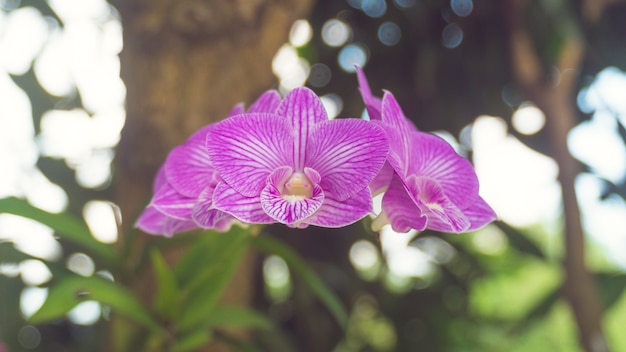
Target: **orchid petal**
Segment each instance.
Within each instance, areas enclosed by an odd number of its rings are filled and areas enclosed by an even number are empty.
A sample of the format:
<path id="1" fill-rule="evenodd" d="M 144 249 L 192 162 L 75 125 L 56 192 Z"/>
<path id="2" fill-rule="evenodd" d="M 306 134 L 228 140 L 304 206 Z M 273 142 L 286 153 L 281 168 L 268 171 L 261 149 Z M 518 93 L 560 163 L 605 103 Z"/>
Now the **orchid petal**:
<path id="1" fill-rule="evenodd" d="M 244 105 L 243 103 L 239 103 L 234 106 L 233 107 L 227 116 L 228 117 L 229 117 L 242 114 L 245 112 Z"/>
<path id="2" fill-rule="evenodd" d="M 173 149 L 169 154 L 164 165 L 167 178 L 170 185 L 178 192 L 182 195 L 188 197 L 197 197 L 203 189 L 211 183 L 215 184 L 217 180 L 217 175 L 211 164 L 204 142 L 198 143 L 200 139 L 192 138 L 187 143 Z"/>
<path id="3" fill-rule="evenodd" d="M 401 179 L 395 174 L 389 186 L 382 199 L 382 208 L 385 215 L 388 219 L 394 231 L 399 232 L 407 232 L 412 229 L 422 231 L 426 226 L 426 218 L 420 209 L 409 195 Z"/>
<path id="4" fill-rule="evenodd" d="M 293 158 L 295 169 L 300 172 L 304 169 L 306 156 L 308 147 L 307 146 L 309 136 L 315 125 L 328 119 L 326 111 L 321 101 L 314 92 L 305 87 L 299 87 L 289 92 L 279 106 L 275 114 L 286 117 L 291 124 L 294 142 L 293 149 Z"/>
<path id="5" fill-rule="evenodd" d="M 262 190 L 260 199 L 263 209 L 269 216 L 282 223 L 287 224 L 294 224 L 302 221 L 314 214 L 321 206 L 324 200 L 324 192 L 318 184 L 313 184 L 311 197 L 306 198 L 298 196 L 283 195 L 280 190 L 289 174 L 285 172 L 287 168 L 281 168 L 272 173 L 268 178 L 267 186 Z"/>
<path id="6" fill-rule="evenodd" d="M 394 170 L 388 162 L 385 162 L 381 170 L 372 181 L 369 186 L 371 192 L 374 196 L 379 194 L 385 191 L 389 185 L 394 174 Z"/>
<path id="7" fill-rule="evenodd" d="M 372 196 L 368 188 L 366 188 L 349 198 L 343 201 L 339 201 L 330 197 L 326 197 L 322 205 L 314 215 L 304 221 L 305 223 L 317 226 L 332 228 L 336 228 L 349 225 L 361 219 L 372 212 Z"/>
<path id="8" fill-rule="evenodd" d="M 163 235 L 170 237 L 176 233 L 188 231 L 197 227 L 193 222 L 171 218 L 161 212 L 152 206 L 148 206 L 140 216 L 135 225 L 138 228 L 147 233 L 154 235 Z"/>
<path id="9" fill-rule="evenodd" d="M 220 223 L 226 218 L 232 219 L 233 217 L 229 214 L 217 209 L 213 208 L 213 199 L 214 187 L 206 187 L 200 194 L 191 214 L 193 221 L 201 227 L 206 229 L 217 228 Z"/>
<path id="10" fill-rule="evenodd" d="M 355 66 L 359 88 L 362 98 L 366 106 L 370 120 L 381 120 L 382 102 L 380 98 L 373 96 L 366 77 L 362 68 L 358 66 Z"/>
<path id="11" fill-rule="evenodd" d="M 207 137 L 207 147 L 210 160 L 222 179 L 238 192 L 247 197 L 258 196 L 265 185 L 267 176 L 275 169 L 281 166 L 292 164 L 293 141 L 288 123 L 281 116 L 254 113 L 234 116 L 222 121 L 209 130 Z"/>
<path id="12" fill-rule="evenodd" d="M 276 90 L 268 90 L 259 97 L 248 109 L 248 113 L 274 113 L 280 104 L 281 98 L 279 94 Z"/>
<path id="13" fill-rule="evenodd" d="M 306 164 L 320 173 L 322 179 L 320 184 L 325 191 L 332 193 L 334 198 L 340 201 L 348 199 L 366 187 L 376 176 L 382 167 L 387 157 L 388 149 L 387 141 L 383 130 L 375 124 L 357 119 L 341 119 L 319 123 L 313 131 L 311 138 L 311 143 Z"/>
<path id="14" fill-rule="evenodd" d="M 473 205 L 468 208 L 463 210 L 464 215 L 467 217 L 471 224 L 467 231 L 473 231 L 479 229 L 483 227 L 489 223 L 497 219 L 497 215 L 493 209 L 480 197 Z"/>
<path id="15" fill-rule="evenodd" d="M 478 180 L 475 172 L 470 162 L 466 159 L 456 153 L 452 147 L 444 140 L 437 136 L 431 134 L 420 132 L 415 132 L 411 134 L 411 144 L 414 148 L 410 154 L 410 161 L 405 171 L 406 176 L 411 175 L 427 177 L 436 180 L 443 190 L 448 199 L 460 209 L 465 209 L 476 201 L 478 194 Z"/>
<path id="16" fill-rule="evenodd" d="M 161 212 L 168 216 L 182 220 L 191 220 L 191 210 L 196 202 L 196 198 L 183 196 L 176 191 L 171 185 L 167 184 L 154 194 L 151 204 L 153 206 Z"/>
<path id="17" fill-rule="evenodd" d="M 381 112 L 384 123 L 390 127 L 398 130 L 407 135 L 413 131 L 417 131 L 417 129 L 413 123 L 406 117 L 396 99 L 391 92 L 385 91 L 383 96 Z"/>
<path id="18" fill-rule="evenodd" d="M 164 165 L 162 165 L 157 172 L 153 185 L 153 193 L 159 192 L 157 191 L 168 183 L 166 177 Z"/>
<path id="19" fill-rule="evenodd" d="M 409 194 L 420 208 L 423 214 L 427 216 L 428 220 L 426 226 L 431 229 L 440 231 L 460 233 L 466 231 L 470 227 L 470 222 L 460 209 L 448 199 L 442 188 L 435 180 L 424 177 L 410 177 L 407 186 Z"/>
<path id="20" fill-rule="evenodd" d="M 224 182 L 219 182 L 213 192 L 213 207 L 230 214 L 241 221 L 246 223 L 263 224 L 267 224 L 277 222 L 267 215 L 262 209 L 259 196 L 253 197 L 248 197 L 241 194 Z"/>

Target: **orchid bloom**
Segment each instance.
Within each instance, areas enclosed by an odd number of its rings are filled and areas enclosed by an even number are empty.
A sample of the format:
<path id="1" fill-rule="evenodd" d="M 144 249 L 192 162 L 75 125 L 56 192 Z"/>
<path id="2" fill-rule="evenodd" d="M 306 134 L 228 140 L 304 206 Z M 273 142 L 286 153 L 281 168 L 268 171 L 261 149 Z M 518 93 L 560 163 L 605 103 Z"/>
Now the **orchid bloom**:
<path id="1" fill-rule="evenodd" d="M 296 88 L 287 94 L 274 113 L 249 113 L 231 117 L 217 124 L 207 132 L 208 156 L 221 178 L 213 191 L 212 207 L 227 213 L 244 222 L 261 224 L 278 222 L 294 227 L 305 227 L 309 225 L 328 227 L 341 227 L 357 221 L 372 212 L 372 197 L 368 186 L 380 170 L 387 157 L 388 145 L 384 132 L 379 126 L 359 119 L 345 119 L 329 120 L 320 99 L 309 88 Z"/>
<path id="2" fill-rule="evenodd" d="M 139 228 L 147 233 L 155 235 L 163 235 L 170 237 L 174 234 L 191 230 L 197 227 L 194 222 L 187 220 L 182 220 L 178 218 L 167 215 L 159 210 L 153 205 L 149 205 L 142 213 L 136 222 L 135 227 Z M 157 193 L 161 188 L 167 184 L 164 168 L 162 166 L 158 172 L 153 185 L 153 193 Z"/>
<path id="3" fill-rule="evenodd" d="M 174 233 L 182 232 L 198 227 L 223 231 L 228 230 L 234 218 L 228 214 L 212 208 L 212 195 L 215 187 L 221 179 L 218 173 L 213 167 L 206 149 L 206 135 L 215 125 L 211 124 L 196 132 L 183 144 L 174 148 L 169 154 L 156 179 L 153 199 L 148 207 L 141 216 L 136 226 L 149 233 L 170 236 Z M 270 90 L 263 94 L 249 107 L 248 112 L 272 112 L 276 110 L 280 101 L 280 96 L 276 91 Z M 238 115 L 244 113 L 243 104 L 238 104 L 232 110 L 228 116 Z"/>
<path id="4" fill-rule="evenodd" d="M 476 174 L 468 160 L 457 154 L 447 142 L 432 134 L 421 132 L 406 118 L 394 96 L 390 92 L 385 92 L 382 101 L 372 95 L 362 70 L 357 68 L 360 90 L 372 120 L 379 119 L 385 129 L 390 145 L 388 161 L 393 171 L 382 200 L 382 211 L 372 224 L 376 230 L 389 222 L 395 231 L 406 232 L 412 229 L 420 231 L 426 228 L 444 232 L 453 232 L 458 233 L 475 230 L 496 219 L 496 214 L 478 194 L 479 186 Z"/>

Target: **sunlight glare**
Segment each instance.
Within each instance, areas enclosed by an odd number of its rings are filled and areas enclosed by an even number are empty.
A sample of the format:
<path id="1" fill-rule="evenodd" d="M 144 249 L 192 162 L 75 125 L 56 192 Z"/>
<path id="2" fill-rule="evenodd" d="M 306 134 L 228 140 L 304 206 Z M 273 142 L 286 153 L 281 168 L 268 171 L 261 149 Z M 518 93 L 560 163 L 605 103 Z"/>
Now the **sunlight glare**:
<path id="1" fill-rule="evenodd" d="M 557 217 L 560 211 L 560 188 L 556 179 L 558 172 L 558 168 L 554 160 L 529 148 L 507 133 L 507 124 L 499 117 L 479 116 L 475 121 L 471 130 L 474 155 L 474 165 L 480 181 L 480 194 L 493 208 L 501 219 L 515 226 L 525 226 L 540 222 L 548 221 Z"/>
<path id="2" fill-rule="evenodd" d="M 524 135 L 532 135 L 538 133 L 544 127 L 546 122 L 544 113 L 532 103 L 524 102 L 520 106 L 512 115 L 512 124 L 515 130 Z"/>
<path id="3" fill-rule="evenodd" d="M 118 226 L 115 213 L 114 206 L 112 203 L 105 201 L 93 200 L 86 203 L 83 209 L 83 216 L 89 227 L 92 234 L 98 241 L 106 243 L 113 243 L 117 240 L 118 232 Z"/>

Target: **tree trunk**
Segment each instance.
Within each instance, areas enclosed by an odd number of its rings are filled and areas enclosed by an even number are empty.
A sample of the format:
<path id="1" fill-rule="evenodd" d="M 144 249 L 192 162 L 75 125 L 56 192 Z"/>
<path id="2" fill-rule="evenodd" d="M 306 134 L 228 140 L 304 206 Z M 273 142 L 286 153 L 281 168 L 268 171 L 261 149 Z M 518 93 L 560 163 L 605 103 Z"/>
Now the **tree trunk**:
<path id="1" fill-rule="evenodd" d="M 275 79 L 271 70 L 271 61 L 280 46 L 286 41 L 290 27 L 295 20 L 305 16 L 311 7 L 312 0 L 246 0 L 218 1 L 186 0 L 121 0 L 116 5 L 121 15 L 124 32 L 124 49 L 121 55 L 121 75 L 127 87 L 126 107 L 127 119 L 117 153 L 114 195 L 116 203 L 120 206 L 125 228 L 129 228 L 150 198 L 154 175 L 171 148 L 181 143 L 200 127 L 225 117 L 234 104 L 242 101 L 249 103 L 259 94 L 274 85 Z M 245 260 L 234 281 L 238 287 L 231 290 L 240 305 L 250 300 L 249 279 L 251 260 Z M 143 302 L 149 302 L 153 288 L 149 278 L 152 273 L 148 272 L 128 283 Z M 131 239 L 121 234 L 119 245 L 132 247 L 131 255 L 145 246 L 150 236 L 143 234 Z M 176 260 L 171 255 L 168 260 Z"/>

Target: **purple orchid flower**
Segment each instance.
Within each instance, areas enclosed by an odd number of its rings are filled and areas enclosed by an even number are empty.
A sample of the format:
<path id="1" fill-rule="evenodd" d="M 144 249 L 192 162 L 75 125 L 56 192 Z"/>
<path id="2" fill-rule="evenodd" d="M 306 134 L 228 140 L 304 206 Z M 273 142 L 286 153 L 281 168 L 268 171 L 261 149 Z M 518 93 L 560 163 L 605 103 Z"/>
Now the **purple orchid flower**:
<path id="1" fill-rule="evenodd" d="M 182 220 L 178 218 L 172 217 L 158 210 L 158 208 L 153 205 L 149 205 L 142 213 L 134 226 L 147 233 L 155 235 L 164 235 L 170 238 L 173 234 L 192 230 L 198 226 L 193 222 L 188 220 Z M 153 192 L 156 193 L 167 184 L 164 167 L 162 166 L 159 170 L 155 179 L 153 187 Z"/>
<path id="2" fill-rule="evenodd" d="M 320 99 L 308 88 L 296 88 L 287 94 L 274 114 L 260 113 L 250 113 L 231 117 L 217 124 L 207 134 L 207 146 L 209 157 L 222 179 L 216 186 L 213 195 L 213 207 L 230 214 L 244 222 L 265 224 L 278 222 L 294 227 L 305 227 L 309 225 L 328 227 L 341 227 L 357 221 L 372 212 L 372 199 L 368 185 L 380 170 L 387 157 L 388 147 L 384 132 L 379 126 L 359 119 L 329 120 Z"/>
<path id="3" fill-rule="evenodd" d="M 227 231 L 235 219 L 232 215 L 213 208 L 212 203 L 213 193 L 216 186 L 221 179 L 218 173 L 213 167 L 206 149 L 206 135 L 215 125 L 210 124 L 196 132 L 183 144 L 174 148 L 169 154 L 155 182 L 154 196 L 150 204 L 141 216 L 136 226 L 149 233 L 170 235 L 197 227 Z M 249 108 L 248 112 L 274 112 L 280 102 L 280 95 L 273 89 L 263 94 Z M 231 111 L 229 116 L 239 115 L 245 112 L 242 104 L 238 104 Z"/>
<path id="4" fill-rule="evenodd" d="M 427 228 L 439 231 L 459 233 L 478 229 L 496 219 L 496 214 L 478 194 L 479 186 L 476 174 L 470 162 L 456 153 L 446 141 L 432 134 L 421 132 L 406 118 L 394 96 L 387 91 L 381 100 L 372 95 L 362 70 L 357 68 L 360 90 L 372 120 L 381 120 L 390 144 L 388 162 L 393 171 L 390 176 L 376 178 L 382 183 L 388 181 L 382 204 L 382 213 L 374 220 L 373 227 L 377 229 L 390 222 L 394 231 L 406 232 L 412 229 L 420 231 Z M 383 187 L 379 184 L 375 187 Z"/>

